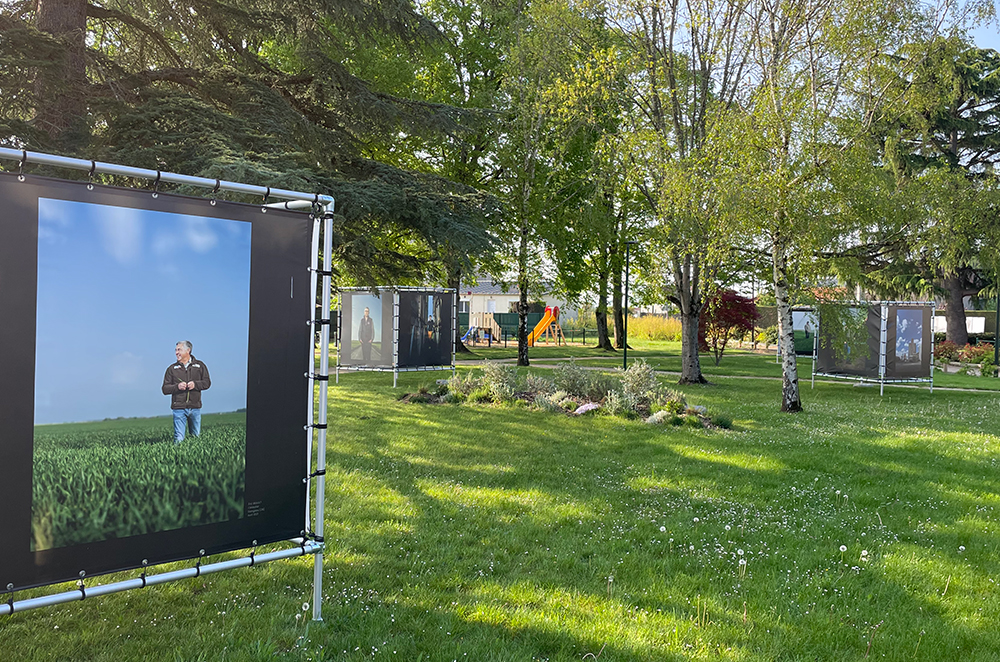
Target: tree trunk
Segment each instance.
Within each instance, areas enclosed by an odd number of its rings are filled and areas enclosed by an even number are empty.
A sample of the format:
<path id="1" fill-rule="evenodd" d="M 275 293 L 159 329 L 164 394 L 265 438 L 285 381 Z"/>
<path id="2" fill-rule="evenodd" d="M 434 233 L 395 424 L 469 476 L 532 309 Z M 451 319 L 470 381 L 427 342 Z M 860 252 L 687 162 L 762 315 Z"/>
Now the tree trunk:
<path id="1" fill-rule="evenodd" d="M 597 327 L 597 349 L 601 349 L 607 351 L 616 351 L 610 339 L 608 331 L 607 308 L 608 286 L 607 288 L 608 274 L 605 270 L 598 274 L 599 281 L 597 306 L 595 311 L 595 315 Z"/>
<path id="2" fill-rule="evenodd" d="M 525 218 L 522 222 L 518 260 L 518 282 L 519 290 L 518 313 L 518 366 L 529 366 L 528 349 L 528 334 L 527 325 L 528 303 L 528 249 L 529 229 Z"/>
<path id="3" fill-rule="evenodd" d="M 36 82 L 37 103 L 33 123 L 50 137 L 54 146 L 65 148 L 83 142 L 87 134 L 85 117 L 86 109 L 85 96 L 87 83 L 85 62 L 86 14 L 87 0 L 37 0 L 36 23 L 38 29 L 60 39 L 65 45 L 65 49 L 51 66 L 39 67 Z"/>
<path id="4" fill-rule="evenodd" d="M 797 369 L 787 267 L 787 248 L 777 231 L 772 238 L 772 263 L 779 332 L 778 344 L 782 359 L 782 393 L 781 412 L 802 412 Z"/>
<path id="5" fill-rule="evenodd" d="M 701 371 L 700 364 L 698 336 L 699 332 L 699 312 L 692 314 L 682 311 L 680 315 L 682 326 L 682 372 L 679 384 L 687 384 L 708 383 Z"/>
<path id="6" fill-rule="evenodd" d="M 965 287 L 962 278 L 957 274 L 952 273 L 945 277 L 944 284 L 947 294 L 945 313 L 947 325 L 946 340 L 953 342 L 960 346 L 964 346 L 969 342 L 964 304 Z"/>
<path id="7" fill-rule="evenodd" d="M 670 260 L 673 268 L 676 293 L 682 326 L 682 346 L 681 350 L 682 366 L 680 384 L 695 384 L 708 383 L 701 372 L 699 352 L 699 333 L 700 315 L 703 303 L 700 285 L 700 267 L 698 261 L 688 254 L 683 256 L 672 254 Z"/>
<path id="8" fill-rule="evenodd" d="M 457 315 L 457 303 L 460 297 L 461 277 L 461 267 L 455 266 L 449 269 L 448 275 L 447 288 L 455 290 L 456 305 L 455 308 Z M 457 318 L 454 322 L 454 326 L 456 330 L 455 341 L 455 350 L 456 354 L 460 354 L 464 353 L 469 354 L 471 352 L 462 341 L 461 337 L 457 331 L 459 327 Z"/>

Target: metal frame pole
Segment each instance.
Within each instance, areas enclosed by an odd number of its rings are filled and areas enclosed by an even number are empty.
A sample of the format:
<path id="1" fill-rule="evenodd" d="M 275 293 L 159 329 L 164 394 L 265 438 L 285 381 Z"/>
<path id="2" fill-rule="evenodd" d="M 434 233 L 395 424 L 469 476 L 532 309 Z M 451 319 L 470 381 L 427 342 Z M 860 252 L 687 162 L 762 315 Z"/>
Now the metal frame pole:
<path id="1" fill-rule="evenodd" d="M 819 318 L 819 311 L 817 308 L 814 312 L 815 329 L 814 327 L 814 345 L 812 359 L 812 368 L 811 381 L 812 387 L 814 390 L 815 384 L 816 369 L 818 362 L 818 349 L 819 341 L 818 341 L 820 325 Z"/>
<path id="2" fill-rule="evenodd" d="M 257 564 L 316 553 L 321 549 L 321 545 L 303 540 L 292 540 L 299 545 L 292 548 L 204 565 L 118 582 L 85 588 L 80 581 L 80 589 L 7 603 L 0 602 L 0 616 L 28 610 L 56 605 L 150 586 L 242 567 L 253 567 Z"/>
<path id="3" fill-rule="evenodd" d="M 398 361 L 399 355 L 399 292 L 394 290 L 393 295 L 393 388 L 397 388 L 399 369 Z"/>
<path id="4" fill-rule="evenodd" d="M 451 370 L 453 378 L 456 373 L 456 348 L 459 338 L 458 334 L 459 330 L 458 319 L 458 308 L 459 290 L 455 289 L 450 291 L 454 292 L 453 307 L 453 325 L 452 352 Z"/>
<path id="5" fill-rule="evenodd" d="M 880 341 L 879 372 L 880 396 L 884 395 L 884 391 L 886 364 L 887 323 L 888 313 L 888 305 L 884 303 L 880 305 Z"/>
<path id="6" fill-rule="evenodd" d="M 931 305 L 931 320 L 932 320 L 930 332 L 930 383 L 929 392 L 933 394 L 934 370 L 934 350 L 935 342 L 934 325 L 933 321 L 936 316 L 936 303 L 932 302 Z"/>
<path id="7" fill-rule="evenodd" d="M 322 588 L 323 554 L 322 547 L 324 540 L 326 448 L 328 416 L 330 323 L 332 252 L 332 228 L 333 202 L 326 207 L 323 217 L 323 247 L 322 308 L 321 312 L 322 330 L 320 343 L 322 347 L 319 370 L 321 378 L 318 409 L 317 461 L 316 466 L 314 536 L 321 546 L 314 558 L 313 621 L 322 621 Z"/>
<path id="8" fill-rule="evenodd" d="M 623 318 L 623 370 L 627 370 L 628 338 L 628 319 L 629 313 L 628 308 L 629 286 L 630 254 L 630 248 L 634 241 L 625 241 L 626 253 L 625 278 L 624 306 L 625 308 Z"/>
<path id="9" fill-rule="evenodd" d="M 0 147 L 0 159 L 17 160 L 23 165 L 32 163 L 85 171 L 95 174 L 107 174 L 211 189 L 217 191 L 222 190 L 271 198 L 277 198 L 307 202 L 311 204 L 331 205 L 334 199 L 328 195 L 312 194 L 288 190 L 192 176 L 81 159 L 60 156 L 36 152 Z"/>
<path id="10" fill-rule="evenodd" d="M 317 214 L 313 219 L 313 225 L 311 241 L 310 272 L 310 300 L 312 308 L 311 317 L 308 323 L 310 331 L 308 365 L 308 384 L 307 423 L 306 427 L 307 435 L 307 457 L 306 476 L 312 475 L 312 454 L 313 450 L 315 413 L 313 400 L 315 393 L 316 382 L 315 377 L 316 367 L 315 346 L 316 326 L 321 323 L 321 316 L 317 319 L 316 312 L 316 302 L 319 259 L 321 216 Z M 307 532 L 310 527 L 310 520 L 311 508 L 309 490 L 307 489 L 304 527 Z"/>

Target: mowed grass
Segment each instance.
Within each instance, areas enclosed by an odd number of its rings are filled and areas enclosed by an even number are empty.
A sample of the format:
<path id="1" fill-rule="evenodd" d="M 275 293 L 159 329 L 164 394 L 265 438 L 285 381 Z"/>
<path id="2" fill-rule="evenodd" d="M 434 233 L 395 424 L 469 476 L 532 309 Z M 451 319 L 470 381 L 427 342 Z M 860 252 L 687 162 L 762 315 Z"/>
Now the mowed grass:
<path id="1" fill-rule="evenodd" d="M 281 562 L 24 614 L 0 620 L 0 648 L 4 660 L 649 660 L 999 660 L 1000 482 L 1000 400 L 994 394 L 895 389 L 882 399 L 875 389 L 825 383 L 804 392 L 806 411 L 793 416 L 778 413 L 780 382 L 719 376 L 711 386 L 681 387 L 690 402 L 733 417 L 733 431 L 661 427 L 601 416 L 577 418 L 510 407 L 404 404 L 396 396 L 446 373 L 402 374 L 395 392 L 388 374 L 346 374 L 331 388 L 324 623 L 306 623 L 303 603 L 311 602 L 311 570 L 307 560 Z"/>
<path id="2" fill-rule="evenodd" d="M 246 426 L 244 413 L 204 414 L 200 437 L 189 437 L 175 446 L 171 417 L 121 419 L 82 423 L 35 426 L 32 522 L 32 550 L 41 550 L 235 519 L 242 516 L 245 475 L 245 450 Z"/>

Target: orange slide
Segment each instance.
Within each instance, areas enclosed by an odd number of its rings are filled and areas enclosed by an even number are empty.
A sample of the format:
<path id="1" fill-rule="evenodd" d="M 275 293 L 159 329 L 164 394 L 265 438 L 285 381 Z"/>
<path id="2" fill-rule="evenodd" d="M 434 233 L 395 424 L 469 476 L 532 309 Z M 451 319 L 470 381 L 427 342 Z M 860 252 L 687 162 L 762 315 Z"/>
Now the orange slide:
<path id="1" fill-rule="evenodd" d="M 558 320 L 559 312 L 559 306 L 554 307 L 546 306 L 543 317 L 528 336 L 528 347 L 533 346 L 539 337 L 548 329 L 550 325 Z"/>

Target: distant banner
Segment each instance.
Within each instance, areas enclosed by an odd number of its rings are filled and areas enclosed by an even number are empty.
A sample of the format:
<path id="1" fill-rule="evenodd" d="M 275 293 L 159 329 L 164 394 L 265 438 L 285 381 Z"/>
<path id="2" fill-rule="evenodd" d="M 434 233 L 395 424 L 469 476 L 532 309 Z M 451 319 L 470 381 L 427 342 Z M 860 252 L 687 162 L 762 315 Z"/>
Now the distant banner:
<path id="1" fill-rule="evenodd" d="M 14 175 L 0 175 L 0 343 L 8 348 L 0 390 L 0 456 L 6 504 L 0 511 L 0 586 L 24 588 L 152 564 L 187 559 L 299 536 L 305 511 L 306 446 L 303 431 L 308 393 L 310 292 L 304 266 L 309 264 L 309 221 L 306 215 L 245 205 L 123 189 L 30 177 L 22 183 Z"/>
<path id="2" fill-rule="evenodd" d="M 831 306 L 825 310 L 820 321 L 821 325 L 817 365 L 818 372 L 836 375 L 847 375 L 878 379 L 881 305 L 873 305 L 865 307 Z"/>
<path id="3" fill-rule="evenodd" d="M 817 372 L 828 374 L 878 379 L 881 349 L 882 310 L 884 305 L 886 313 L 885 376 L 885 380 L 927 379 L 931 377 L 932 359 L 931 355 L 932 311 L 928 305 L 874 304 L 865 308 L 841 306 L 828 308 L 821 319 Z"/>
<path id="4" fill-rule="evenodd" d="M 437 291 L 404 291 L 399 292 L 399 344 L 398 367 L 419 367 L 446 366 L 452 364 L 454 343 L 454 324 L 453 319 L 454 293 Z"/>
<path id="5" fill-rule="evenodd" d="M 795 353 L 798 355 L 813 355 L 816 337 L 818 330 L 818 324 L 815 311 L 811 309 L 792 309 L 792 315 Z"/>
<path id="6" fill-rule="evenodd" d="M 388 290 L 376 295 L 368 291 L 350 290 L 339 291 L 341 303 L 340 356 L 340 364 L 346 366 L 370 367 L 393 366 L 393 294 Z"/>

